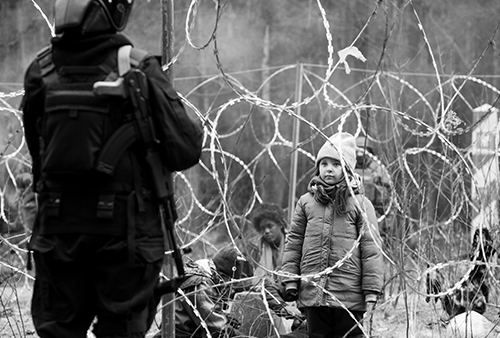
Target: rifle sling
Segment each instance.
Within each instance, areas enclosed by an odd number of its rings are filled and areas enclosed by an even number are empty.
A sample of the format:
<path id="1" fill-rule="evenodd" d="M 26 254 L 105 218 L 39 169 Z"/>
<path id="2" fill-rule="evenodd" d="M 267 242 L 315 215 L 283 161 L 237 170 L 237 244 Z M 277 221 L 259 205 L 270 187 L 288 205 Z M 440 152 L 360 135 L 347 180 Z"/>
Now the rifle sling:
<path id="1" fill-rule="evenodd" d="M 95 166 L 96 170 L 107 174 L 112 175 L 117 163 L 123 154 L 133 143 L 139 139 L 133 123 L 131 121 L 126 123 L 116 130 L 103 147 L 100 153 Z"/>

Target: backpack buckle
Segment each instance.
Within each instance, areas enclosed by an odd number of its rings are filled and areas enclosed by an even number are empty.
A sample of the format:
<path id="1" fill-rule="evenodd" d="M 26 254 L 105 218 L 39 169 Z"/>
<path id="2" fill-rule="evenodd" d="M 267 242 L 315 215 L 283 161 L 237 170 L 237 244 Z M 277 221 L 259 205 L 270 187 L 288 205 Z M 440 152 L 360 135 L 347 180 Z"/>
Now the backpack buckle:
<path id="1" fill-rule="evenodd" d="M 100 194 L 99 197 L 97 205 L 97 218 L 104 219 L 111 219 L 113 218 L 113 214 L 115 195 L 113 194 Z"/>
<path id="2" fill-rule="evenodd" d="M 46 205 L 46 215 L 49 217 L 58 217 L 60 213 L 60 210 L 62 193 L 58 192 L 50 192 L 48 195 L 48 199 Z"/>

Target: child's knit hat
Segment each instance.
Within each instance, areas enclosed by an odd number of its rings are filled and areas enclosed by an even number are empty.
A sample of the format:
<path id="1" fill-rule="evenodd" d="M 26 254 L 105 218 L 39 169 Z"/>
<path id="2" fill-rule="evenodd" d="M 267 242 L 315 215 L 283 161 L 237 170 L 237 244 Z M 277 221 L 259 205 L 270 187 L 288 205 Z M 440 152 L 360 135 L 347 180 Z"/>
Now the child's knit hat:
<path id="1" fill-rule="evenodd" d="M 354 136 L 348 133 L 344 132 L 340 132 L 331 136 L 320 149 L 317 155 L 316 162 L 316 168 L 318 168 L 319 163 L 322 159 L 327 157 L 341 161 L 340 158 L 340 154 L 342 154 L 344 160 L 349 169 L 353 172 L 355 167 L 356 161 L 356 140 Z"/>

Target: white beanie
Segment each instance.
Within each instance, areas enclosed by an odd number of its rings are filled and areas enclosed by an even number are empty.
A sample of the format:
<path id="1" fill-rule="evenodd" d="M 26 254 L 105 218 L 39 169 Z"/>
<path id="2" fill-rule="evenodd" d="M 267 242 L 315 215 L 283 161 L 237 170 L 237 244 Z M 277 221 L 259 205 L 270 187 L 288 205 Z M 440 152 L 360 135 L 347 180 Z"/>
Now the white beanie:
<path id="1" fill-rule="evenodd" d="M 330 158 L 335 159 L 341 161 L 339 153 L 341 153 L 346 164 L 351 171 L 354 172 L 356 161 L 356 140 L 354 136 L 348 133 L 343 132 L 339 132 L 331 136 L 320 149 L 317 155 L 316 162 L 316 168 L 318 168 L 319 162 L 324 158 Z"/>

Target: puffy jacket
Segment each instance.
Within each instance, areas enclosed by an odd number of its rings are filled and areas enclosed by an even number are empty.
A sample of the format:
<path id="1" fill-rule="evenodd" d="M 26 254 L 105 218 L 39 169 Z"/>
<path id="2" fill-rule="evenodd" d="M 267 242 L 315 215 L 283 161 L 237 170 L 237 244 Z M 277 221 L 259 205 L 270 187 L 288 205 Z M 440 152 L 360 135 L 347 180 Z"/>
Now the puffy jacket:
<path id="1" fill-rule="evenodd" d="M 347 204 L 347 213 L 342 215 L 334 212 L 332 203 L 325 205 L 316 202 L 312 194 L 306 193 L 299 200 L 292 221 L 291 228 L 287 236 L 283 259 L 283 271 L 289 273 L 303 276 L 300 282 L 298 305 L 302 307 L 316 307 L 320 306 L 341 307 L 339 301 L 350 310 L 365 311 L 365 294 L 379 294 L 383 285 L 383 265 L 382 254 L 379 248 L 381 244 L 376 215 L 372 204 L 367 198 L 361 195 L 356 195 L 359 204 L 366 212 L 367 220 L 363 215 L 362 209 L 356 206 L 354 197 L 349 197 Z M 359 233 L 362 233 L 359 245 L 353 249 Z M 298 279 L 292 277 L 283 279 L 284 284 Z M 335 265 L 336 267 L 327 274 L 322 272 Z"/>

